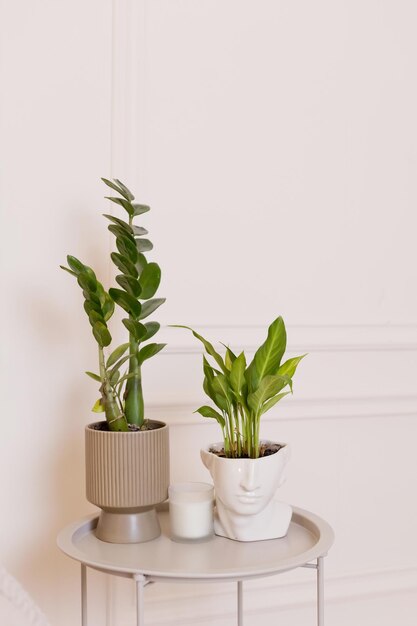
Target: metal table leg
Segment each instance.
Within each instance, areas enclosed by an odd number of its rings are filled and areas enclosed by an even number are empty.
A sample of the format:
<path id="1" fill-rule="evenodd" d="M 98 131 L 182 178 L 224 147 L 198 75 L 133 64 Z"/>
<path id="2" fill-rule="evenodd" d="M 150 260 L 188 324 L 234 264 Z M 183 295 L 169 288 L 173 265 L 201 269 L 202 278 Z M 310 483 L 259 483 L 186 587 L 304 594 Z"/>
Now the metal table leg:
<path id="1" fill-rule="evenodd" d="M 237 622 L 238 626 L 243 626 L 243 583 L 242 581 L 238 581 L 237 586 L 237 610 L 238 620 Z"/>
<path id="2" fill-rule="evenodd" d="M 87 626 L 87 569 L 86 565 L 82 563 L 81 566 L 81 622 L 82 626 Z"/>
<path id="3" fill-rule="evenodd" d="M 318 626 L 324 626 L 324 558 L 320 556 L 317 560 L 317 622 Z"/>
<path id="4" fill-rule="evenodd" d="M 144 626 L 145 623 L 144 618 L 144 588 L 146 584 L 146 576 L 140 574 L 134 576 L 136 587 L 136 610 L 137 620 L 136 622 L 137 626 Z"/>

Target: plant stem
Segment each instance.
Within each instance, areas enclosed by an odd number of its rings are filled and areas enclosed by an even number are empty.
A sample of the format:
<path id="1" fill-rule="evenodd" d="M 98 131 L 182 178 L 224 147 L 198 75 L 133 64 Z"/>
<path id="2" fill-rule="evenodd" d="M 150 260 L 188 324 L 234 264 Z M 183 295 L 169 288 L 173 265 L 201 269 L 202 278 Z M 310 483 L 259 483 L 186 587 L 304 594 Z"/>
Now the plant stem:
<path id="1" fill-rule="evenodd" d="M 141 369 L 136 356 L 138 352 L 138 345 L 134 337 L 130 332 L 129 337 L 129 349 L 130 355 L 135 355 L 130 359 L 129 368 L 129 373 L 134 375 L 133 377 L 127 380 L 125 394 L 125 411 L 127 422 L 141 427 L 144 422 L 144 406 L 141 375 Z"/>
<path id="2" fill-rule="evenodd" d="M 106 371 L 103 347 L 99 345 L 99 361 L 100 375 L 102 382 L 100 390 L 102 395 L 102 403 L 104 406 L 106 418 L 110 431 L 129 431 L 125 417 L 119 407 L 117 401 L 115 394 L 110 384 Z"/>

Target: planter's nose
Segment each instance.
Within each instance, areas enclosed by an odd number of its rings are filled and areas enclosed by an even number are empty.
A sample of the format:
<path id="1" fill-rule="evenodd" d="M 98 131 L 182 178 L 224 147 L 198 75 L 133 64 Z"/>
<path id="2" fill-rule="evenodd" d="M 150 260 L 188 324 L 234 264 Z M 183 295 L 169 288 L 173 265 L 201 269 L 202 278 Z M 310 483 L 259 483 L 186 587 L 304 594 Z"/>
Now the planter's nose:
<path id="1" fill-rule="evenodd" d="M 256 463 L 247 463 L 244 467 L 241 480 L 240 485 L 246 492 L 251 492 L 258 488 L 259 486 L 257 478 Z"/>

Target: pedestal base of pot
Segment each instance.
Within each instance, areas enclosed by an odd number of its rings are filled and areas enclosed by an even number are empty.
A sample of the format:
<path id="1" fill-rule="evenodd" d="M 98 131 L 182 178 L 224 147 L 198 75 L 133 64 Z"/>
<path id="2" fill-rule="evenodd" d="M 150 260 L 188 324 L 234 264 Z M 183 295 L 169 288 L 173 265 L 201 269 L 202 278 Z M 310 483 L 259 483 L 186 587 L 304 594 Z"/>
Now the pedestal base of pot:
<path id="1" fill-rule="evenodd" d="M 147 507 L 138 511 L 132 512 L 126 512 L 103 510 L 101 512 L 96 530 L 96 534 L 97 538 L 103 541 L 111 543 L 121 543 L 125 544 L 146 542 L 154 539 L 160 536 L 161 530 L 157 514 L 154 507 Z"/>

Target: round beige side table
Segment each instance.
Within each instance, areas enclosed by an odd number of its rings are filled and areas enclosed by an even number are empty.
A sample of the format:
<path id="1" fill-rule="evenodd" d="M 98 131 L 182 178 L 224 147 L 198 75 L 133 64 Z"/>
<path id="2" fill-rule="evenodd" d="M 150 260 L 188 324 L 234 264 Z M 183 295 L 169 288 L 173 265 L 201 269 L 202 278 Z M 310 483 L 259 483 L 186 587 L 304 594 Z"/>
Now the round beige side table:
<path id="1" fill-rule="evenodd" d="M 270 576 L 300 567 L 316 569 L 317 599 L 317 626 L 324 626 L 324 584 L 323 561 L 334 541 L 334 533 L 328 523 L 309 511 L 295 508 L 288 533 L 285 538 L 266 541 L 243 543 L 216 536 L 212 540 L 201 543 L 178 543 L 170 540 L 169 517 L 167 503 L 159 508 L 162 535 L 156 539 L 142 544 L 112 544 L 103 542 L 96 538 L 94 531 L 98 517 L 92 516 L 76 522 L 63 529 L 57 537 L 58 546 L 65 554 L 81 563 L 81 625 L 87 626 L 87 567 L 110 574 L 132 578 L 136 585 L 137 626 L 145 626 L 144 607 L 144 587 L 151 582 L 176 581 L 198 582 L 219 581 L 237 581 L 237 626 L 243 626 L 243 581 Z"/>

